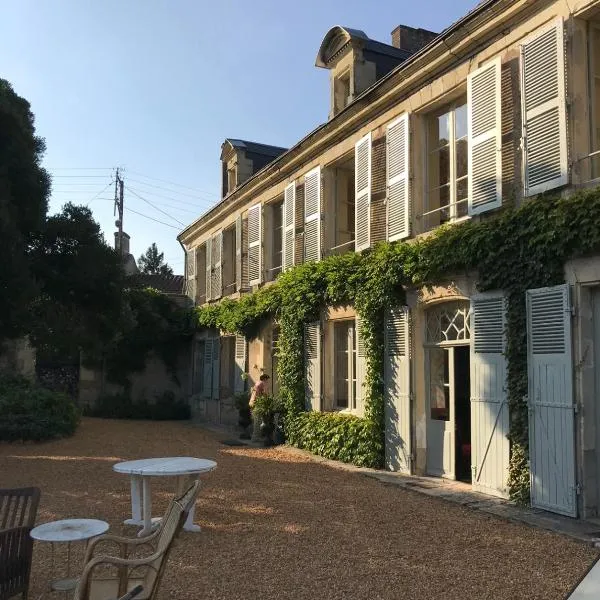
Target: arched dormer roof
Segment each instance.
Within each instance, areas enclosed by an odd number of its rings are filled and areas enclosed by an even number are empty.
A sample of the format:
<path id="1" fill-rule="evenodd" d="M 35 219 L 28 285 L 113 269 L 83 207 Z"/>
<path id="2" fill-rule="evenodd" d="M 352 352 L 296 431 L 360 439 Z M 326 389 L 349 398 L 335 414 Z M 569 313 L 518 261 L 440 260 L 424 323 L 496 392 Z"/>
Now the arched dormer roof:
<path id="1" fill-rule="evenodd" d="M 323 68 L 327 68 L 332 58 L 348 45 L 360 41 L 365 42 L 370 40 L 366 33 L 360 30 L 339 26 L 334 26 L 328 31 L 323 40 L 319 49 L 315 62 L 315 66 Z"/>

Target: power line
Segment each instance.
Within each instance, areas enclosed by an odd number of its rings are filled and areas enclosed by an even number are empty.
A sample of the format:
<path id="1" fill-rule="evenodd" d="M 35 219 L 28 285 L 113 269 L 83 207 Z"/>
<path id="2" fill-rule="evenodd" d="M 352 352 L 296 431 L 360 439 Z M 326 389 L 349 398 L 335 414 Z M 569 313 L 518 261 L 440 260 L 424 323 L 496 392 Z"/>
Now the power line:
<path id="1" fill-rule="evenodd" d="M 144 214 L 140 212 L 134 210 L 128 207 L 125 207 L 125 211 L 126 210 L 133 213 L 148 219 L 179 231 L 179 228 L 173 225 L 164 222 Z"/>
<path id="2" fill-rule="evenodd" d="M 218 197 L 218 195 L 211 192 L 204 191 L 199 189 L 162 179 L 148 176 L 136 171 L 130 171 L 132 174 L 148 179 L 161 182 L 174 186 L 189 190 L 194 191 L 213 196 Z"/>
<path id="3" fill-rule="evenodd" d="M 114 180 L 111 180 L 108 184 L 89 201 L 86 206 L 88 206 L 102 194 L 113 184 Z"/>
<path id="4" fill-rule="evenodd" d="M 142 181 L 135 179 L 130 179 L 128 180 L 139 184 L 169 192 L 178 194 L 184 196 L 199 199 L 197 195 L 190 194 L 183 192 L 178 192 L 175 190 L 152 184 Z M 215 194 L 210 194 L 213 195 Z"/>
<path id="5" fill-rule="evenodd" d="M 115 168 L 111 167 L 102 168 L 96 167 L 92 167 L 88 168 L 84 167 L 55 167 L 53 168 L 47 167 L 44 168 L 48 171 L 69 170 L 73 171 L 80 170 L 90 171 L 99 170 L 106 170 L 111 171 Z"/>
<path id="6" fill-rule="evenodd" d="M 98 179 L 102 178 L 103 179 L 107 176 L 105 175 L 52 175 L 52 179 L 59 178 L 74 178 L 83 179 L 81 178 L 89 179 L 91 178 Z"/>
<path id="7" fill-rule="evenodd" d="M 148 204 L 155 209 L 179 224 L 184 227 L 186 225 L 180 221 L 148 200 L 144 198 L 132 189 L 127 186 L 127 190 L 132 193 L 137 197 Z"/>
<path id="8" fill-rule="evenodd" d="M 205 203 L 211 206 L 215 203 L 211 200 L 198 198 L 198 202 L 197 203 L 185 201 L 178 198 L 175 198 L 147 190 L 142 191 L 147 195 L 151 195 L 151 196 L 169 200 L 175 202 L 196 208 L 200 208 L 198 203 Z"/>

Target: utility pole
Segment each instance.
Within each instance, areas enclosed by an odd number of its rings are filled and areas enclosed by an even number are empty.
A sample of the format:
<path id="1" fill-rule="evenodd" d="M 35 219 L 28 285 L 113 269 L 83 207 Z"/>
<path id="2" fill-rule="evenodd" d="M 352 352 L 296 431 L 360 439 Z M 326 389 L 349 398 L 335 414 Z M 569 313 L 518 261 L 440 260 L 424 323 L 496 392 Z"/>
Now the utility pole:
<path id="1" fill-rule="evenodd" d="M 118 219 L 115 223 L 118 229 L 119 253 L 123 258 L 123 224 L 124 202 L 124 181 L 120 175 L 119 168 L 117 168 L 115 178 L 115 195 L 114 202 L 115 202 L 113 214 L 115 215 L 118 210 Z"/>

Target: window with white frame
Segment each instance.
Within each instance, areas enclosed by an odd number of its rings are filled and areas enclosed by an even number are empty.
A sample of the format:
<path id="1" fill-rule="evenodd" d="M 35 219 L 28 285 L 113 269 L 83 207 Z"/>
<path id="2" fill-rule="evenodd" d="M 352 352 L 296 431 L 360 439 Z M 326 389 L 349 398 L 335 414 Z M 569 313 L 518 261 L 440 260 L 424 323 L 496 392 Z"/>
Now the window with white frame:
<path id="1" fill-rule="evenodd" d="M 429 230 L 449 221 L 468 216 L 468 148 L 467 105 L 464 99 L 426 116 L 427 140 L 427 185 L 423 217 L 423 230 Z"/>
<path id="2" fill-rule="evenodd" d="M 346 320 L 333 323 L 334 332 L 334 408 L 340 410 L 357 410 L 356 365 L 356 341 L 355 324 L 354 320 Z"/>

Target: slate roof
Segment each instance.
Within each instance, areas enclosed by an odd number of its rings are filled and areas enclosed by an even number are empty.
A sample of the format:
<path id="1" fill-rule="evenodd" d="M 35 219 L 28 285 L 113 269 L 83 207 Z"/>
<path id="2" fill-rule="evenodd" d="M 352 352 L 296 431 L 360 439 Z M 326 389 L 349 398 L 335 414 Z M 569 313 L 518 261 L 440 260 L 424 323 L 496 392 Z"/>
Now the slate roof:
<path id="1" fill-rule="evenodd" d="M 234 148 L 242 148 L 252 153 L 260 154 L 276 158 L 288 150 L 287 148 L 280 147 L 238 139 L 228 138 L 225 141 L 230 143 Z"/>
<path id="2" fill-rule="evenodd" d="M 184 290 L 185 278 L 181 275 L 168 276 L 143 274 L 139 273 L 127 277 L 127 285 L 133 289 L 144 289 L 150 287 L 158 290 L 166 294 L 173 295 L 184 295 Z"/>

